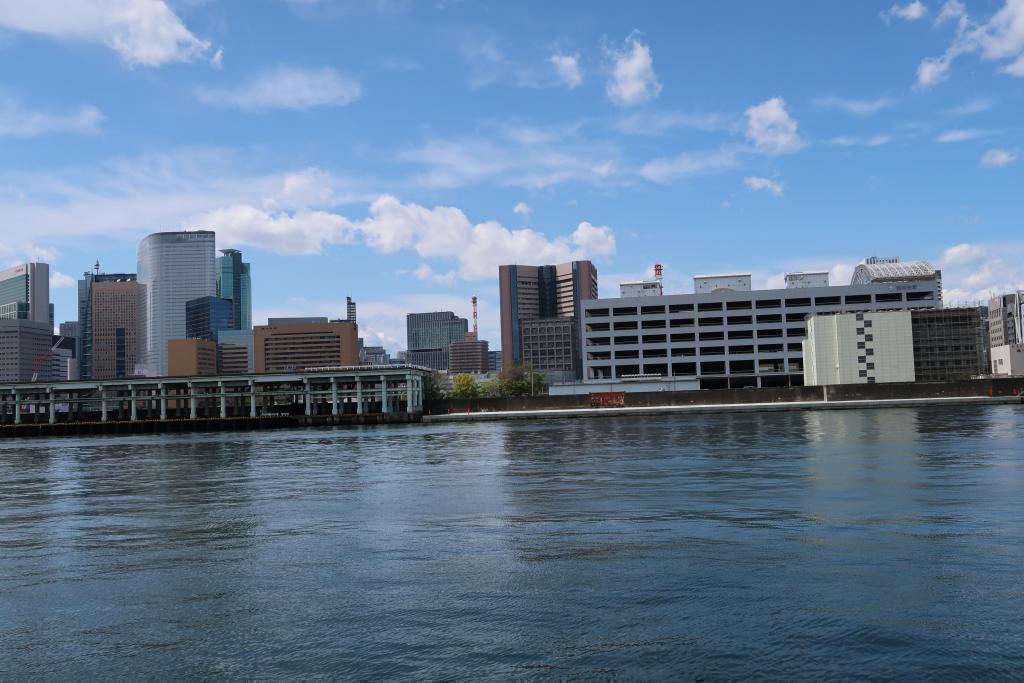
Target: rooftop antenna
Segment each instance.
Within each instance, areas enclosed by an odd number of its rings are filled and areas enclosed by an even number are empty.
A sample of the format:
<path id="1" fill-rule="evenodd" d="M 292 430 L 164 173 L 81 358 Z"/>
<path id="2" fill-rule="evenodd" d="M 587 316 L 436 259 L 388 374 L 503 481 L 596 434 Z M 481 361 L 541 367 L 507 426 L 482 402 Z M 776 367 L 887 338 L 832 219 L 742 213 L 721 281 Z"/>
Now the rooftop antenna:
<path id="1" fill-rule="evenodd" d="M 98 259 L 97 259 L 95 263 L 94 268 L 95 274 L 99 275 L 100 269 L 100 263 Z"/>
<path id="2" fill-rule="evenodd" d="M 478 301 L 477 296 L 473 296 L 471 302 L 472 300 L 473 318 L 473 335 L 474 339 L 478 339 Z"/>

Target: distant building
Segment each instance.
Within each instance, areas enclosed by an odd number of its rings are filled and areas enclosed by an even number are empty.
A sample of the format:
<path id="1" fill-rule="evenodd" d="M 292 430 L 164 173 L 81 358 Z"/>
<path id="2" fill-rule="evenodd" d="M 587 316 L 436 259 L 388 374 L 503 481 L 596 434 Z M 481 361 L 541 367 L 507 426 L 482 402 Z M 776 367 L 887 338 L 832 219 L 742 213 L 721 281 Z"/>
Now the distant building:
<path id="1" fill-rule="evenodd" d="M 49 265 L 44 263 L 27 263 L 0 271 L 0 320 L 22 320 L 40 323 L 48 323 L 52 333 L 53 325 L 53 313 L 49 298 L 49 280 L 50 274 Z"/>
<path id="2" fill-rule="evenodd" d="M 279 319 L 272 319 L 268 325 L 254 327 L 255 373 L 276 372 L 290 372 L 309 368 L 335 366 L 356 366 L 360 364 L 357 343 L 357 326 L 347 321 L 301 323 L 283 322 Z"/>
<path id="3" fill-rule="evenodd" d="M 804 382 L 808 386 L 902 382 L 915 382 L 915 365 L 910 311 L 869 311 L 865 312 L 810 316 L 806 322 L 807 337 L 803 342 Z"/>
<path id="4" fill-rule="evenodd" d="M 79 365 L 79 372 L 82 379 L 94 379 L 94 357 L 97 351 L 107 364 L 102 373 L 116 373 L 117 363 L 108 359 L 112 356 L 130 359 L 121 374 L 106 374 L 95 379 L 107 379 L 132 376 L 140 360 L 138 354 L 138 310 L 141 303 L 136 273 L 117 273 L 111 274 L 86 272 L 78 282 L 78 323 L 79 333 L 76 344 L 76 355 Z M 99 308 L 100 321 L 98 325 L 103 337 L 96 349 L 94 315 L 95 286 L 103 284 L 96 304 Z"/>
<path id="5" fill-rule="evenodd" d="M 449 366 L 449 348 L 452 343 L 465 340 L 469 327 L 468 320 L 457 316 L 451 310 L 426 313 L 411 313 L 407 315 L 407 358 L 410 363 L 439 370 L 447 370 Z"/>
<path id="6" fill-rule="evenodd" d="M 49 323 L 13 318 L 2 318 L 0 322 L 0 382 L 31 382 L 34 374 L 38 374 L 37 381 L 55 381 L 62 379 L 48 360 L 53 341 L 52 334 L 53 328 Z"/>
<path id="7" fill-rule="evenodd" d="M 893 291 L 903 291 L 908 292 L 915 291 L 911 288 L 915 282 L 927 283 L 931 287 L 935 287 L 940 303 L 942 299 L 942 289 L 941 272 L 933 267 L 930 263 L 923 261 L 902 262 L 898 257 L 870 257 L 857 266 L 851 279 L 851 285 L 890 283 L 893 287 Z"/>
<path id="8" fill-rule="evenodd" d="M 184 376 L 211 376 L 218 374 L 217 363 L 217 343 L 211 340 L 201 339 L 175 339 L 168 342 L 168 369 L 167 376 L 179 377 Z"/>
<path id="9" fill-rule="evenodd" d="M 328 318 L 324 316 L 314 316 L 310 317 L 288 317 L 270 318 L 267 325 L 274 326 L 301 325 L 324 324 L 328 324 Z"/>
<path id="10" fill-rule="evenodd" d="M 346 299 L 346 320 L 354 324 L 357 324 L 357 304 L 349 295 Z"/>
<path id="11" fill-rule="evenodd" d="M 219 332 L 226 330 L 238 330 L 233 321 L 237 308 L 231 299 L 212 296 L 207 296 L 186 301 L 186 328 L 185 337 L 189 339 L 204 339 L 213 341 L 217 340 Z"/>
<path id="12" fill-rule="evenodd" d="M 240 251 L 233 249 L 222 249 L 221 256 L 216 259 L 216 297 L 232 300 L 232 329 L 241 330 L 252 330 L 252 294 L 251 265 L 242 261 L 242 255 Z"/>
<path id="13" fill-rule="evenodd" d="M 574 261 L 568 263 L 538 266 L 520 265 L 503 265 L 499 267 L 499 285 L 501 328 L 501 344 L 504 367 L 524 362 L 523 325 L 534 320 L 553 318 L 571 319 L 579 323 L 583 302 L 598 298 L 598 271 L 590 261 Z M 579 348 L 574 348 L 573 362 L 581 356 Z M 578 363 L 565 369 L 582 371 Z"/>
<path id="14" fill-rule="evenodd" d="M 458 374 L 462 373 L 481 374 L 489 371 L 489 354 L 487 341 L 468 338 L 462 341 L 452 342 L 449 347 L 449 374 Z"/>
<path id="15" fill-rule="evenodd" d="M 1008 344 L 991 348 L 991 374 L 998 376 L 1024 376 L 1024 344 Z"/>
<path id="16" fill-rule="evenodd" d="M 64 337 L 73 339 L 77 341 L 80 337 L 80 326 L 78 321 L 66 321 L 59 324 L 59 335 Z"/>
<path id="17" fill-rule="evenodd" d="M 502 369 L 502 350 L 490 350 L 488 353 L 488 372 L 500 372 Z"/>
<path id="18" fill-rule="evenodd" d="M 252 330 L 220 330 L 217 337 L 217 361 L 219 373 L 228 375 L 239 374 L 252 374 L 255 370 L 254 335 Z"/>
<path id="19" fill-rule="evenodd" d="M 52 343 L 47 360 L 49 364 L 48 375 L 58 381 L 74 381 L 80 379 L 78 364 L 75 354 L 76 352 L 75 341 L 74 337 L 64 337 L 60 335 L 51 336 Z"/>
<path id="20" fill-rule="evenodd" d="M 784 277 L 787 289 L 793 289 L 809 287 L 825 287 L 829 286 L 829 275 L 828 271 L 813 271 L 811 272 L 796 272 L 786 273 Z"/>
<path id="21" fill-rule="evenodd" d="M 361 365 L 386 365 L 391 363 L 390 357 L 386 349 L 382 346 L 363 346 L 360 350 Z"/>
<path id="22" fill-rule="evenodd" d="M 991 299 L 988 308 L 988 322 L 991 347 L 1024 343 L 1024 290 L 1014 293 L 1002 295 Z"/>
<path id="23" fill-rule="evenodd" d="M 81 346 L 85 355 L 78 365 L 83 378 L 100 380 L 130 377 L 136 374 L 136 368 L 139 364 L 138 315 L 140 304 L 140 286 L 133 276 L 108 276 L 101 274 L 90 278 L 88 287 L 89 305 L 79 313 L 87 320 L 86 340 Z"/>
<path id="24" fill-rule="evenodd" d="M 578 328 L 576 321 L 570 318 L 546 318 L 523 322 L 521 326 L 522 356 L 522 363 L 544 374 L 548 383 L 574 380 L 578 376 L 577 367 L 581 365 L 577 351 L 579 347 Z"/>
<path id="25" fill-rule="evenodd" d="M 620 283 L 620 297 L 662 296 L 664 292 L 661 280 L 655 279 L 653 280 L 629 281 Z"/>
<path id="26" fill-rule="evenodd" d="M 145 376 L 161 376 L 167 374 L 168 340 L 186 338 L 186 302 L 196 298 L 216 295 L 215 234 L 211 231 L 156 232 L 141 240 L 138 246 L 138 281 L 140 285 L 139 342 L 140 369 Z"/>
<path id="27" fill-rule="evenodd" d="M 988 349 L 985 331 L 987 320 L 983 319 L 977 307 L 913 310 L 911 319 L 915 372 L 915 382 L 939 382 L 969 379 L 988 372 Z"/>

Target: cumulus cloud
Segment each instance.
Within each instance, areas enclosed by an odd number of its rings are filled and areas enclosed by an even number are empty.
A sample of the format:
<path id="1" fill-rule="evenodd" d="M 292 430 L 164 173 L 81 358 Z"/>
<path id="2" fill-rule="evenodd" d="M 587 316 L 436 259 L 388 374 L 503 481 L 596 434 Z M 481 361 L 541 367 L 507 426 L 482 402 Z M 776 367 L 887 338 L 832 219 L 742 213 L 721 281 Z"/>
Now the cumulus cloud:
<path id="1" fill-rule="evenodd" d="M 917 75 L 917 85 L 921 88 L 931 87 L 947 78 L 952 62 L 964 54 L 975 54 L 984 60 L 1001 63 L 1000 71 L 1013 77 L 1024 77 L 1024 0 L 1004 0 L 1003 6 L 986 21 L 975 21 L 969 16 L 964 5 L 959 2 L 947 2 L 939 16 L 944 21 L 956 19 L 956 30 L 953 40 L 942 56 L 925 58 L 919 65 Z"/>
<path id="2" fill-rule="evenodd" d="M 785 191 L 782 184 L 768 178 L 756 176 L 750 176 L 743 179 L 745 186 L 754 191 L 766 191 L 777 197 L 781 197 Z"/>
<path id="3" fill-rule="evenodd" d="M 606 93 L 610 101 L 619 106 L 634 106 L 653 99 L 658 96 L 662 88 L 654 70 L 650 48 L 639 40 L 639 34 L 635 32 L 626 39 L 623 48 L 606 48 L 606 52 L 611 60 L 611 67 L 609 79 L 606 85 Z"/>
<path id="4" fill-rule="evenodd" d="M 784 100 L 780 97 L 774 97 L 746 110 L 747 125 L 746 134 L 760 152 L 771 155 L 779 155 L 795 152 L 803 148 L 805 144 L 799 135 L 797 122 L 791 118 L 786 109 Z"/>
<path id="5" fill-rule="evenodd" d="M 566 55 L 560 54 L 554 54 L 547 59 L 554 67 L 558 76 L 561 80 L 568 88 L 573 89 L 582 84 L 583 79 L 579 54 Z"/>
<path id="6" fill-rule="evenodd" d="M 921 19 L 927 14 L 928 10 L 927 6 L 920 0 L 914 0 L 904 5 L 894 4 L 887 10 L 881 13 L 882 18 L 888 23 L 894 19 L 898 19 L 912 22 Z"/>
<path id="7" fill-rule="evenodd" d="M 52 271 L 50 278 L 50 289 L 73 288 L 77 286 L 77 281 L 73 278 L 65 274 L 58 271 Z"/>
<path id="8" fill-rule="evenodd" d="M 241 109 L 247 111 L 275 109 L 291 109 L 302 110 L 323 106 L 346 106 L 361 97 L 362 89 L 358 82 L 330 68 L 308 69 L 282 66 L 265 73 L 237 87 L 221 89 L 201 86 L 196 89 L 196 97 L 203 103 L 215 106 Z"/>
<path id="9" fill-rule="evenodd" d="M 1024 288 L 1024 283 L 1017 265 L 1024 257 L 1024 243 L 1010 242 L 1006 243 L 965 243 L 956 245 L 945 250 L 940 259 L 943 274 L 944 304 L 948 306 L 987 303 L 991 297 Z"/>
<path id="10" fill-rule="evenodd" d="M 210 55 L 211 43 L 194 36 L 163 0 L 47 0 L 44 8 L 37 0 L 4 0 L 0 5 L 0 28 L 46 36 L 54 39 L 102 44 L 115 51 L 126 64 L 153 67 L 176 62 L 191 62 L 203 57 L 218 58 L 217 54 Z"/>
<path id="11" fill-rule="evenodd" d="M 527 217 L 532 213 L 532 209 L 529 205 L 524 202 L 520 201 L 514 206 L 513 211 L 515 214 Z"/>
<path id="12" fill-rule="evenodd" d="M 16 100 L 0 96 L 0 136 L 25 138 L 64 133 L 86 135 L 94 135 L 99 133 L 101 124 L 105 117 L 99 109 L 90 105 L 83 105 L 70 112 L 56 113 L 27 109 Z"/>
<path id="13" fill-rule="evenodd" d="M 993 134 L 993 131 L 978 129 L 954 129 L 945 131 L 936 137 L 936 141 L 943 143 L 954 143 L 968 141 L 987 137 Z"/>
<path id="14" fill-rule="evenodd" d="M 1006 166 L 1013 162 L 1017 159 L 1017 154 L 1008 150 L 995 148 L 988 150 L 984 153 L 980 161 L 981 167 L 998 168 Z"/>
<path id="15" fill-rule="evenodd" d="M 940 262 L 943 266 L 948 265 L 960 265 L 974 262 L 981 258 L 984 254 L 984 250 L 976 244 L 963 243 L 947 248 L 943 253 Z"/>
<path id="16" fill-rule="evenodd" d="M 871 100 L 850 99 L 833 96 L 818 97 L 813 101 L 817 106 L 826 108 L 837 109 L 859 116 L 865 116 L 873 114 L 892 105 L 894 103 L 890 98 L 882 97 Z"/>

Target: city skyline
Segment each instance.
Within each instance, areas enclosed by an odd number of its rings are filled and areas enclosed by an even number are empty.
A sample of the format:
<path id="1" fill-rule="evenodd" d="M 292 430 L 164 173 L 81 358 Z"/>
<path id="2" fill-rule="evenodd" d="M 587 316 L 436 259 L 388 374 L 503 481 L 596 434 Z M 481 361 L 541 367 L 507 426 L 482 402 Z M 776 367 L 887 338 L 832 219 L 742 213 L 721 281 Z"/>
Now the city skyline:
<path id="1" fill-rule="evenodd" d="M 168 28 L 166 39 L 120 40 L 139 27 L 80 6 L 77 28 L 19 11 L 17 1 L 0 8 L 0 54 L 35 66 L 0 80 L 0 166 L 1 266 L 37 259 L 50 263 L 56 323 L 77 318 L 75 281 L 99 258 L 105 272 L 134 272 L 136 243 L 150 233 L 183 229 L 216 231 L 218 248 L 240 248 L 256 270 L 252 323 L 292 314 L 344 317 L 347 294 L 360 302 L 360 330 L 368 344 L 403 350 L 406 313 L 450 310 L 468 318 L 471 295 L 480 296 L 481 339 L 500 340 L 497 266 L 592 259 L 600 272 L 601 296 L 615 296 L 620 281 L 646 277 L 654 262 L 665 263 L 665 293 L 690 293 L 690 277 L 703 272 L 753 272 L 755 287 L 781 286 L 784 271 L 828 269 L 834 284 L 846 284 L 856 263 L 872 254 L 927 260 L 942 269 L 945 304 L 980 301 L 1023 287 L 1017 268 L 1024 246 L 1011 232 L 1020 213 L 1020 105 L 1023 100 L 1021 3 L 879 2 L 836 7 L 676 7 L 668 3 L 639 8 L 523 5 L 514 8 L 465 3 L 277 2 L 253 9 L 204 3 L 149 3 L 151 26 Z M 56 90 L 45 86 L 52 77 L 67 85 Z"/>

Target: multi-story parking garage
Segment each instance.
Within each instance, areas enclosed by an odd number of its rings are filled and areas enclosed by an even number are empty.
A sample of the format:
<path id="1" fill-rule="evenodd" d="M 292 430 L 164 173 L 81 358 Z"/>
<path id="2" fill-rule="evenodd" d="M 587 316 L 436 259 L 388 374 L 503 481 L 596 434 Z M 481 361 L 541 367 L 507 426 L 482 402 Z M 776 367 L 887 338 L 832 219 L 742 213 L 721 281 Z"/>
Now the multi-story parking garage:
<path id="1" fill-rule="evenodd" d="M 926 264 L 919 263 L 889 264 L 885 280 L 840 286 L 806 287 L 753 291 L 723 288 L 703 293 L 584 301 L 581 321 L 584 356 L 584 381 L 628 391 L 632 383 L 649 391 L 653 383 L 670 381 L 673 388 L 710 388 L 803 385 L 802 343 L 806 336 L 805 318 L 811 314 L 856 311 L 899 310 L 942 307 L 941 274 Z M 900 270 L 908 274 L 905 280 L 893 279 Z"/>

